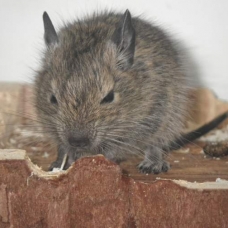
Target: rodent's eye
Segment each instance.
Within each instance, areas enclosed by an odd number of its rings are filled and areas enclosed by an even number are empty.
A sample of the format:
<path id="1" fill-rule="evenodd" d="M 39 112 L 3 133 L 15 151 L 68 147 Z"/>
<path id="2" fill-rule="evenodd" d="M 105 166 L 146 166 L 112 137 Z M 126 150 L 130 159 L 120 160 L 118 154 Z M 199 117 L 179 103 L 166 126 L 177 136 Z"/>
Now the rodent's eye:
<path id="1" fill-rule="evenodd" d="M 50 102 L 53 104 L 58 104 L 58 102 L 55 96 L 53 94 L 50 99 Z"/>
<path id="2" fill-rule="evenodd" d="M 111 103 L 114 99 L 114 91 L 112 90 L 102 99 L 101 104 L 107 103 Z"/>

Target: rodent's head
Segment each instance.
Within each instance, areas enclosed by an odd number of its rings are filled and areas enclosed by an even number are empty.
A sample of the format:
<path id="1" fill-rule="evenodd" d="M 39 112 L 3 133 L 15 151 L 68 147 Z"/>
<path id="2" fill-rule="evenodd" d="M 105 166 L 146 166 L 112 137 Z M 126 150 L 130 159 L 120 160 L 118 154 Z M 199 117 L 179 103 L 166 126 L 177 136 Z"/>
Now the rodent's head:
<path id="1" fill-rule="evenodd" d="M 36 103 L 38 115 L 46 131 L 52 135 L 58 143 L 80 150 L 92 149 L 100 146 L 104 146 L 109 139 L 118 137 L 122 138 L 126 137 L 126 132 L 134 132 L 133 127 L 138 124 L 139 120 L 144 118 L 144 114 L 148 113 L 146 102 L 150 97 L 146 95 L 148 91 L 146 87 L 142 88 L 137 80 L 132 80 L 132 76 L 135 72 L 132 68 L 135 49 L 135 32 L 131 22 L 131 15 L 127 10 L 117 24 L 116 28 L 111 29 L 102 25 L 97 22 L 96 26 L 88 28 L 77 24 L 72 24 L 65 28 L 57 35 L 51 21 L 46 13 L 43 14 L 45 33 L 45 40 L 47 45 L 47 49 L 43 63 L 43 67 L 38 74 L 36 78 Z M 143 83 L 147 83 L 146 77 Z M 110 140 L 110 144 L 116 141 Z"/>

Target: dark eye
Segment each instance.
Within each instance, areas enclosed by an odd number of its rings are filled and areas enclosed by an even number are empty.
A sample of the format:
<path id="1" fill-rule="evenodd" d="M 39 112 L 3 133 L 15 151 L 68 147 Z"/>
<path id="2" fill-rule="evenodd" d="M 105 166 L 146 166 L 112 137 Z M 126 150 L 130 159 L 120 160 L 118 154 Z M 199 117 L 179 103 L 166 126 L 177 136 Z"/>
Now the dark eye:
<path id="1" fill-rule="evenodd" d="M 56 98 L 53 94 L 50 99 L 50 102 L 53 104 L 57 104 L 58 103 Z"/>
<path id="2" fill-rule="evenodd" d="M 111 103 L 114 99 L 114 91 L 113 90 L 111 91 L 105 96 L 101 102 L 101 104 L 107 103 Z"/>

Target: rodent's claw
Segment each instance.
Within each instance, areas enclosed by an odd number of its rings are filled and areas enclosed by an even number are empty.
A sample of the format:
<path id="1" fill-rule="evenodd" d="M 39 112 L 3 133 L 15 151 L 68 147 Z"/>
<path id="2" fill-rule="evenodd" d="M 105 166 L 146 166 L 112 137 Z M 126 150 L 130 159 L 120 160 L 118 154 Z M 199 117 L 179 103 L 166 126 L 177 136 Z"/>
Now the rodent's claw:
<path id="1" fill-rule="evenodd" d="M 53 162 L 48 169 L 48 171 L 51 171 L 55 168 L 60 168 L 61 166 L 61 162 L 57 160 L 58 161 Z"/>
<path id="2" fill-rule="evenodd" d="M 165 161 L 161 161 L 153 162 L 146 160 L 142 161 L 138 166 L 138 167 L 140 171 L 140 172 L 145 173 L 149 173 L 147 174 L 151 173 L 158 174 L 162 172 L 166 172 L 168 171 L 170 167 L 169 163 Z"/>
<path id="3" fill-rule="evenodd" d="M 67 170 L 70 166 L 71 165 L 67 162 L 63 165 L 62 166 L 63 161 L 58 159 L 56 161 L 51 164 L 48 170 L 49 171 L 51 171 L 55 168 L 62 170 Z"/>

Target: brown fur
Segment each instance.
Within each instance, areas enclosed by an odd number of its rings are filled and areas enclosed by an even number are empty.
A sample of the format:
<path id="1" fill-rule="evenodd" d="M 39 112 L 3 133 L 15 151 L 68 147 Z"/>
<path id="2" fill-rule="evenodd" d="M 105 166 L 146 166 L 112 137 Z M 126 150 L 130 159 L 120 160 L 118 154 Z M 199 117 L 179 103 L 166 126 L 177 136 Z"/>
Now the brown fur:
<path id="1" fill-rule="evenodd" d="M 91 154 L 101 153 L 113 161 L 119 161 L 127 154 L 145 154 L 145 159 L 139 166 L 142 172 L 152 172 L 157 173 L 168 170 L 169 166 L 162 158 L 163 152 L 161 148 L 167 145 L 180 135 L 188 101 L 188 84 L 182 59 L 171 39 L 160 29 L 138 18 L 132 18 L 132 25 L 136 33 L 134 60 L 133 66 L 126 70 L 122 70 L 121 65 L 127 56 L 121 54 L 111 38 L 122 15 L 113 13 L 103 13 L 78 21 L 68 24 L 58 32 L 59 43 L 48 47 L 44 56 L 42 66 L 36 78 L 36 105 L 38 115 L 46 130 L 59 146 L 59 156 L 65 153 L 69 154 L 68 166 L 79 157 Z M 86 151 L 78 150 L 70 146 L 67 141 L 69 134 L 77 135 L 82 132 L 87 135 L 92 143 Z M 100 104 L 102 99 L 113 89 L 115 96 L 113 103 Z M 50 99 L 53 93 L 59 104 L 51 104 Z M 59 166 L 59 161 L 52 166 Z"/>

